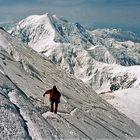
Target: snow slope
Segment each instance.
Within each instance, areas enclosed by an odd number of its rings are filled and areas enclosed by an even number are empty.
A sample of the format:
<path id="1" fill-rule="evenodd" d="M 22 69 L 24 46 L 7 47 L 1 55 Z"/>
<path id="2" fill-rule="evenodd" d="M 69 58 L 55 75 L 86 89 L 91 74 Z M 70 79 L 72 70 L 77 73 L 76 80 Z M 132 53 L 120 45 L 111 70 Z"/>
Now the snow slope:
<path id="1" fill-rule="evenodd" d="M 127 89 L 116 91 L 112 93 L 105 93 L 104 95 L 100 95 L 104 98 L 111 104 L 120 111 L 124 113 L 126 115 L 131 119 L 134 120 L 140 125 L 140 118 L 139 120 L 140 116 L 140 89 L 136 89 L 132 88 L 131 89 Z"/>
<path id="2" fill-rule="evenodd" d="M 17 37 L 27 44 L 32 48 L 38 52 L 45 55 L 52 61 L 56 64 L 58 64 L 65 70 L 92 87 L 92 88 L 98 92 L 106 91 L 110 90 L 110 87 L 113 79 L 116 78 L 119 83 L 119 89 L 127 88 L 132 87 L 139 87 L 139 76 L 137 77 L 138 73 L 135 73 L 134 69 L 140 70 L 140 66 L 132 67 L 123 67 L 119 65 L 127 66 L 138 65 L 140 64 L 140 38 L 133 33 L 115 29 L 99 29 L 92 32 L 88 31 L 82 27 L 79 23 L 70 23 L 67 21 L 54 15 L 46 14 L 43 15 L 36 15 L 30 16 L 25 19 L 21 21 L 10 31 L 12 35 Z"/>
<path id="3" fill-rule="evenodd" d="M 60 69 L 60 67 L 52 63 L 45 57 L 40 55 L 34 51 L 32 49 L 28 48 L 19 41 L 4 31 L 0 29 L 0 97 L 0 139 L 7 139 L 11 140 L 18 139 L 33 139 L 37 140 L 52 139 L 127 139 L 140 138 L 140 126 L 133 121 L 129 119 L 124 115 L 120 113 L 105 101 L 101 98 L 91 89 L 87 86 L 81 81 L 76 79 L 73 75 L 71 75 Z M 46 89 L 51 88 L 55 83 L 62 94 L 61 102 L 59 108 L 58 115 L 55 115 L 48 112 L 49 108 L 43 105 L 42 96 Z"/>

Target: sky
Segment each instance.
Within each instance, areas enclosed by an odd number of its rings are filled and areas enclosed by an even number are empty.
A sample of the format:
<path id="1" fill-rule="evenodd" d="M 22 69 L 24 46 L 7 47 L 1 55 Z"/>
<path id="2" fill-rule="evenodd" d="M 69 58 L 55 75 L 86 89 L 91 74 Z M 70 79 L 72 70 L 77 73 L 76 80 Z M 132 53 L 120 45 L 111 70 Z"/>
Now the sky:
<path id="1" fill-rule="evenodd" d="M 25 18 L 30 15 L 43 14 L 47 13 L 54 14 L 58 16 L 63 16 L 63 17 L 71 22 L 77 22 L 81 23 L 84 27 L 103 28 L 121 28 L 125 30 L 128 30 L 136 32 L 140 34 L 140 0 L 0 0 L 0 23 L 10 22 L 15 21 L 19 21 L 24 18 Z"/>

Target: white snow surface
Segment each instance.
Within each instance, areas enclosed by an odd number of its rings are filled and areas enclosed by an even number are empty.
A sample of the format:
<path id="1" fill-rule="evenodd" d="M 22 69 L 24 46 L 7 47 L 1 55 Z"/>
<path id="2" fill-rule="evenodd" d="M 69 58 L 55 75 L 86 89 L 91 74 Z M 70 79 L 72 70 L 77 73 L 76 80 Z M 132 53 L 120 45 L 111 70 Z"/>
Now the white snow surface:
<path id="1" fill-rule="evenodd" d="M 140 138 L 140 126 L 133 121 L 127 118 L 124 114 L 120 113 L 113 107 L 104 100 L 97 94 L 88 86 L 84 84 L 81 80 L 77 80 L 73 75 L 67 73 L 58 66 L 54 64 L 47 58 L 39 54 L 30 48 L 27 47 L 21 42 L 0 28 L 0 139 L 9 140 L 28 140 L 33 139 L 35 140 L 62 139 L 127 139 Z M 62 94 L 61 102 L 58 110 L 58 114 L 51 114 L 48 107 L 43 102 L 42 94 L 47 90 L 51 88 L 55 84 L 58 88 L 58 89 Z"/>
<path id="2" fill-rule="evenodd" d="M 112 93 L 107 93 L 102 97 L 106 98 L 107 101 L 120 111 L 140 125 L 140 89 L 131 88 L 129 89 L 119 90 Z"/>
<path id="3" fill-rule="evenodd" d="M 95 91 L 99 93 L 105 91 L 109 91 L 113 78 L 116 78 L 116 81 L 119 85 L 119 89 L 131 88 L 132 87 L 140 87 L 139 75 L 137 71 L 140 71 L 140 38 L 135 34 L 131 32 L 125 31 L 120 30 L 122 29 L 98 29 L 91 32 L 85 29 L 78 23 L 71 23 L 65 20 L 54 15 L 46 14 L 42 15 L 35 15 L 28 17 L 17 24 L 10 32 L 14 36 L 18 38 L 35 50 L 40 53 L 46 56 L 53 62 L 60 65 L 61 68 L 72 74 L 77 78 L 83 81 L 87 84 L 91 86 Z M 135 67 L 128 67 L 133 66 Z"/>

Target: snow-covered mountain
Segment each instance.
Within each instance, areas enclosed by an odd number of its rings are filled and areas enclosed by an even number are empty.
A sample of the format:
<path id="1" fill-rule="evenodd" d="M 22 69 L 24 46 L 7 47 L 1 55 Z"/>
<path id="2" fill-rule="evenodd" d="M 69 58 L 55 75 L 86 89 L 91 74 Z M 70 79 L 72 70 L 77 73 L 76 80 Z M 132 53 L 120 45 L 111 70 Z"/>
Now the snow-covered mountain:
<path id="1" fill-rule="evenodd" d="M 133 121 L 129 119 L 124 115 L 120 113 L 105 101 L 98 96 L 92 89 L 87 86 L 86 87 L 82 81 L 76 79 L 74 76 L 67 73 L 58 66 L 52 63 L 45 57 L 40 55 L 32 49 L 27 47 L 19 41 L 6 32 L 0 28 L 0 139 L 12 140 L 19 139 L 32 139 L 36 140 L 53 139 L 131 139 L 140 138 L 140 126 Z M 59 110 L 57 115 L 48 112 L 48 107 L 43 105 L 42 96 L 46 89 L 50 89 L 55 83 L 62 94 L 61 102 L 59 106 Z"/>
<path id="2" fill-rule="evenodd" d="M 85 29 L 78 23 L 70 23 L 66 20 L 53 15 L 47 14 L 42 15 L 36 15 L 30 16 L 25 19 L 21 21 L 10 31 L 12 35 L 17 37 L 27 44 L 36 51 L 45 55 L 51 60 L 55 63 L 60 65 L 64 69 L 68 72 L 74 75 L 86 83 L 91 86 L 98 92 L 106 91 L 110 90 L 111 84 L 114 78 L 118 85 L 119 83 L 118 89 L 132 87 L 139 87 L 139 82 L 140 84 L 138 73 L 133 70 L 137 69 L 138 72 L 140 68 L 139 66 L 129 67 L 124 67 L 119 65 L 129 66 L 140 64 L 140 38 L 133 33 L 115 29 L 99 29 L 92 32 Z"/>
<path id="3" fill-rule="evenodd" d="M 139 65 L 140 63 L 140 37 L 135 34 L 135 33 L 128 31 L 123 31 L 120 29 L 97 29 L 92 32 L 92 33 L 94 37 L 95 38 L 97 39 L 99 43 L 96 43 L 99 45 L 97 45 L 98 47 L 93 51 L 96 51 L 91 54 L 96 56 L 96 60 L 101 61 L 107 63 L 111 63 L 109 64 L 115 63 L 126 66 L 137 65 Z M 111 53 L 111 56 L 106 58 L 106 55 L 105 55 L 108 51 L 110 55 Z M 104 54 L 104 58 L 103 56 Z"/>
<path id="4" fill-rule="evenodd" d="M 102 29 L 99 29 L 93 30 L 93 33 L 96 37 L 105 39 L 109 38 L 113 38 L 118 41 L 122 42 L 132 40 L 130 41 L 136 42 L 140 42 L 140 36 L 130 31 L 124 31 L 121 29 L 106 28 Z"/>
<path id="5" fill-rule="evenodd" d="M 17 24 L 17 26 L 11 30 L 11 34 L 19 38 L 24 42 L 26 43 L 35 50 L 44 54 L 48 56 L 50 56 L 48 52 L 48 51 L 52 53 L 54 46 L 56 46 L 55 49 L 56 50 L 61 47 L 65 48 L 69 47 L 69 49 L 74 47 L 75 48 L 76 46 L 77 50 L 73 50 L 68 52 L 74 53 L 80 48 L 81 52 L 86 51 L 88 54 L 88 56 L 98 61 L 113 64 L 119 64 L 127 66 L 134 65 L 139 65 L 140 63 L 140 37 L 135 34 L 131 32 L 125 31 L 120 30 L 122 29 L 97 29 L 92 32 L 88 31 L 82 27 L 79 23 L 70 23 L 67 21 L 54 15 L 51 15 L 47 13 L 48 14 L 30 16 L 25 19 L 24 19 Z M 56 62 L 59 63 L 58 59 L 56 55 Z M 62 52 L 67 51 L 61 49 Z"/>

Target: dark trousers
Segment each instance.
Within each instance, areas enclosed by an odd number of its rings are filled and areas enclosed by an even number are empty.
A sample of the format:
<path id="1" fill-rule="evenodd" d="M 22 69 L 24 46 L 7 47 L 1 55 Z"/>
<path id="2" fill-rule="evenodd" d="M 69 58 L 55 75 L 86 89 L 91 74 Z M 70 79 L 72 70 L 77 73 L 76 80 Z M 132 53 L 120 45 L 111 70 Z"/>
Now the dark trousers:
<path id="1" fill-rule="evenodd" d="M 51 101 L 51 110 L 49 111 L 56 113 L 57 113 L 58 106 L 58 102 L 54 101 Z M 55 106 L 54 108 L 54 104 L 55 102 Z"/>

